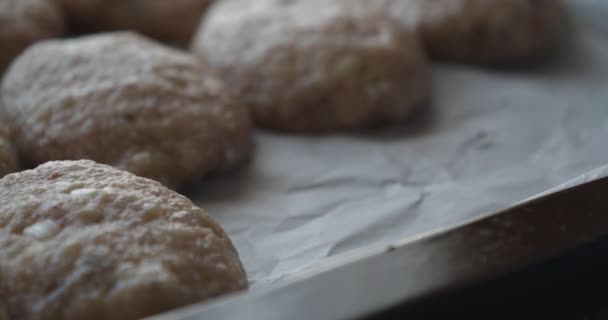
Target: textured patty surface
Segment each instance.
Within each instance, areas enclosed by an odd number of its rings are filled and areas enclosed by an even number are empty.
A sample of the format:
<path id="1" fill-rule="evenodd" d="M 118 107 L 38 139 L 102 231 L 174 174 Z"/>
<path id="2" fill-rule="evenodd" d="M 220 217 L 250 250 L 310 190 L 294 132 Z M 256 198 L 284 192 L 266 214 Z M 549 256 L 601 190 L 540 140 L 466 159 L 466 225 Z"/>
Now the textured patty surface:
<path id="1" fill-rule="evenodd" d="M 117 32 L 67 40 L 52 40 L 39 43 L 28 49 L 15 63 L 5 76 L 2 91 L 6 111 L 15 127 L 15 141 L 21 161 L 29 167 L 52 160 L 70 160 L 89 159 L 114 166 L 142 176 L 154 179 L 174 188 L 210 172 L 217 172 L 237 165 L 248 157 L 252 148 L 252 129 L 247 109 L 227 95 L 221 81 L 217 79 L 192 55 L 164 47 L 148 39 L 130 32 Z"/>
<path id="2" fill-rule="evenodd" d="M 187 199 L 157 183 L 108 166 L 84 160 L 50 162 L 33 169 L 5 176 L 0 182 L 0 301 L 0 318 L 17 319 L 90 319 L 135 319 L 246 288 L 247 280 L 236 251 L 224 231 L 201 209 L 195 206 Z"/>
<path id="3" fill-rule="evenodd" d="M 286 131 L 307 132 L 319 132 L 349 130 L 399 122 L 428 95 L 429 88 L 428 63 L 415 36 L 387 20 L 387 16 L 368 15 L 364 11 L 350 10 L 337 2 L 320 0 L 306 1 L 268 0 L 251 1 L 225 0 L 212 7 L 193 42 L 192 50 L 207 59 L 209 63 L 251 109 L 255 121 L 262 127 Z"/>

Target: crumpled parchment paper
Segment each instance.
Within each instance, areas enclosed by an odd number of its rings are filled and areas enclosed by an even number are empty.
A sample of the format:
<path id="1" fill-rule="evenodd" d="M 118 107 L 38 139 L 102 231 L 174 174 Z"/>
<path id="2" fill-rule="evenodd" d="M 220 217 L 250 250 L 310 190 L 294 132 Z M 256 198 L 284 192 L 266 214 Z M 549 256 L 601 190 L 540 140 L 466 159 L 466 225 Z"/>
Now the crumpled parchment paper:
<path id="1" fill-rule="evenodd" d="M 608 18 L 608 0 L 569 0 L 575 17 L 576 31 L 560 59 L 542 66 L 512 70 L 494 70 L 472 66 L 437 64 L 434 68 L 434 99 L 427 110 L 400 129 L 373 133 L 316 137 L 290 136 L 260 131 L 257 137 L 258 150 L 252 165 L 233 175 L 213 178 L 186 194 L 211 213 L 232 237 L 255 287 L 303 272 L 309 272 L 335 259 L 340 259 L 464 221 L 483 214 L 491 213 L 561 184 L 586 172 L 608 163 Z"/>

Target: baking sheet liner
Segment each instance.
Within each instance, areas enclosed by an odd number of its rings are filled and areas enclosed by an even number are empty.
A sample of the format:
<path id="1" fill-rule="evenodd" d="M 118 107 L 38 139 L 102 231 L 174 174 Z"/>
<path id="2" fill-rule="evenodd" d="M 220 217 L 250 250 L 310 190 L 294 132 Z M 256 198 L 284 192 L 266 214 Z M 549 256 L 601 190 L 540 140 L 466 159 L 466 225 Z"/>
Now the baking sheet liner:
<path id="1" fill-rule="evenodd" d="M 568 4 L 574 13 L 576 29 L 570 43 L 559 58 L 541 66 L 511 70 L 498 70 L 451 64 L 436 64 L 434 68 L 434 97 L 427 110 L 399 128 L 381 132 L 316 137 L 292 136 L 260 131 L 257 135 L 257 153 L 251 165 L 232 175 L 212 178 L 186 194 L 219 221 L 233 239 L 254 287 L 282 280 L 358 254 L 364 251 L 382 250 L 392 243 L 502 209 L 608 163 L 608 19 L 608 0 L 571 0 Z M 606 168 L 594 172 L 594 176 L 602 176 Z"/>

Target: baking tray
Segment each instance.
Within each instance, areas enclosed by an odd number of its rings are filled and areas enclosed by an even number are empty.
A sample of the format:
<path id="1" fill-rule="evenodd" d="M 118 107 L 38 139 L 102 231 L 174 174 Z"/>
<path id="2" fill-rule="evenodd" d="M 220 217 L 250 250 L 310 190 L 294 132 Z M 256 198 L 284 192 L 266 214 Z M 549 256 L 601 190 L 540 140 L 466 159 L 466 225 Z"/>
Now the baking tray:
<path id="1" fill-rule="evenodd" d="M 318 268 L 320 264 L 332 263 L 369 250 L 381 250 L 392 243 L 454 225 L 486 213 L 505 209 L 517 202 L 608 163 L 608 149 L 604 146 L 608 131 L 608 89 L 608 19 L 608 2 L 569 1 L 575 15 L 575 34 L 557 59 L 537 66 L 519 69 L 499 70 L 473 66 L 436 63 L 433 68 L 433 100 L 415 117 L 395 128 L 372 132 L 318 136 L 287 135 L 259 130 L 256 136 L 257 151 L 251 164 L 236 173 L 207 179 L 184 194 L 211 214 L 230 235 L 239 251 L 253 288 L 262 287 Z"/>
<path id="2" fill-rule="evenodd" d="M 393 289 L 389 283 L 376 287 L 365 281 L 350 283 L 339 275 L 355 273 L 359 265 L 378 257 L 377 265 L 383 266 L 403 248 L 410 250 L 412 242 L 445 232 L 459 225 L 465 230 L 480 217 L 508 212 L 513 204 L 608 163 L 608 149 L 604 146 L 608 133 L 608 20 L 608 2 L 592 0 L 572 0 L 567 2 L 572 10 L 576 31 L 559 58 L 536 67 L 513 70 L 499 70 L 460 65 L 438 64 L 434 65 L 434 101 L 419 115 L 403 127 L 380 132 L 318 137 L 290 136 L 260 131 L 257 136 L 258 151 L 252 165 L 233 175 L 209 179 L 186 194 L 218 220 L 234 240 L 252 283 L 252 289 L 240 297 L 209 304 L 202 313 L 212 318 L 256 319 L 255 307 L 267 305 L 267 312 L 277 309 L 308 311 L 310 318 L 344 319 L 348 316 L 359 317 L 403 300 L 403 296 L 391 302 L 388 296 L 394 290 L 417 289 L 396 281 Z M 568 247 L 536 248 L 533 255 L 566 254 Z M 533 262 L 524 256 L 510 267 L 528 267 Z M 359 308 L 338 299 L 341 295 L 357 299 Z M 385 268 L 388 279 L 394 279 L 400 271 Z M 344 291 L 332 291 L 328 284 L 351 289 Z M 297 291 L 295 283 L 312 291 Z M 489 272 L 492 279 L 499 276 L 499 272 Z M 474 282 L 458 276 L 464 284 Z M 458 285 L 449 277 L 449 287 Z M 426 247 L 416 242 L 413 248 Z M 273 319 L 262 313 L 259 318 Z M 575 238 L 569 245 L 578 246 Z M 433 251 L 420 251 L 422 256 Z M 429 282 L 436 289 L 439 283 Z M 386 248 L 398 248 L 389 253 Z"/>
<path id="3" fill-rule="evenodd" d="M 467 308 L 487 310 L 493 306 L 490 299 L 501 293 L 502 299 L 511 299 L 556 281 L 562 281 L 572 276 L 572 271 L 602 260 L 605 267 L 608 258 L 608 178 L 604 174 L 608 169 L 605 167 L 502 211 L 404 243 L 387 248 L 384 252 L 357 259 L 353 262 L 331 268 L 319 273 L 273 287 L 221 299 L 216 302 L 194 306 L 153 318 L 159 320 L 235 319 L 289 319 L 346 320 L 367 318 L 384 311 L 378 319 L 406 315 L 415 319 L 441 318 Z M 462 292 L 480 285 L 493 294 L 470 300 L 463 299 Z M 496 286 L 488 288 L 488 282 L 503 280 Z M 443 308 L 437 309 L 436 302 L 444 300 Z M 449 297 L 450 304 L 445 304 L 445 296 Z"/>

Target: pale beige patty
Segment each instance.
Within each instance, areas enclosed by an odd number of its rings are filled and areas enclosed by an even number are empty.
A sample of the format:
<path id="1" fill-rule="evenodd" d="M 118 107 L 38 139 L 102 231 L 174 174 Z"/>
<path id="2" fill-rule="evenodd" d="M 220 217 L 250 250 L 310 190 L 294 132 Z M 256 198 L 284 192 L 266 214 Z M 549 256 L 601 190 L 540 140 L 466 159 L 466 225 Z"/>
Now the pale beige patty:
<path id="1" fill-rule="evenodd" d="M 108 166 L 82 160 L 50 162 L 31 170 L 5 176 L 0 182 L 0 301 L 0 318 L 27 320 L 32 319 L 59 320 L 135 319 L 246 288 L 247 280 L 237 252 L 226 234 L 203 210 L 195 206 L 187 199 L 157 183 Z"/>
<path id="2" fill-rule="evenodd" d="M 57 6 L 50 1 L 44 0 L 0 0 L 0 76 L 13 60 L 16 57 L 25 49 L 32 44 L 41 40 L 60 36 L 63 32 L 64 28 L 64 23 L 63 16 Z"/>
<path id="3" fill-rule="evenodd" d="M 188 45 L 204 13 L 213 0 L 53 0 L 61 3 L 66 12 L 67 17 L 74 29 L 81 32 L 119 30 L 132 30 L 171 44 L 180 45 Z"/>
<path id="4" fill-rule="evenodd" d="M 403 28 L 418 30 L 431 56 L 442 59 L 464 62 L 487 64 L 508 64 L 523 63 L 543 58 L 554 52 L 563 42 L 569 26 L 568 13 L 560 0 L 377 0 L 373 1 L 359 0 L 342 0 L 342 2 L 351 4 L 356 2 L 367 7 L 371 11 L 376 10 L 390 14 Z"/>
<path id="5" fill-rule="evenodd" d="M 240 98 L 251 108 L 254 119 L 261 127 L 294 132 L 321 132 L 351 130 L 400 122 L 427 96 L 429 89 L 428 63 L 416 38 L 390 22 L 387 16 L 367 15 L 364 11 L 354 12 L 333 1 L 321 0 L 302 1 L 272 0 L 224 0 L 211 7 L 193 42 L 192 50 L 204 58 L 225 80 Z"/>
<path id="6" fill-rule="evenodd" d="M 89 159 L 116 166 L 141 176 L 152 178 L 174 188 L 210 172 L 216 172 L 236 166 L 248 157 L 252 148 L 252 129 L 247 109 L 226 94 L 223 84 L 209 73 L 193 55 L 164 47 L 145 38 L 129 32 L 117 32 L 69 40 L 51 40 L 34 45 L 21 56 L 7 73 L 3 83 L 2 92 L 7 113 L 15 127 L 15 142 L 21 159 L 25 165 L 32 166 L 51 160 L 68 160 Z"/>

